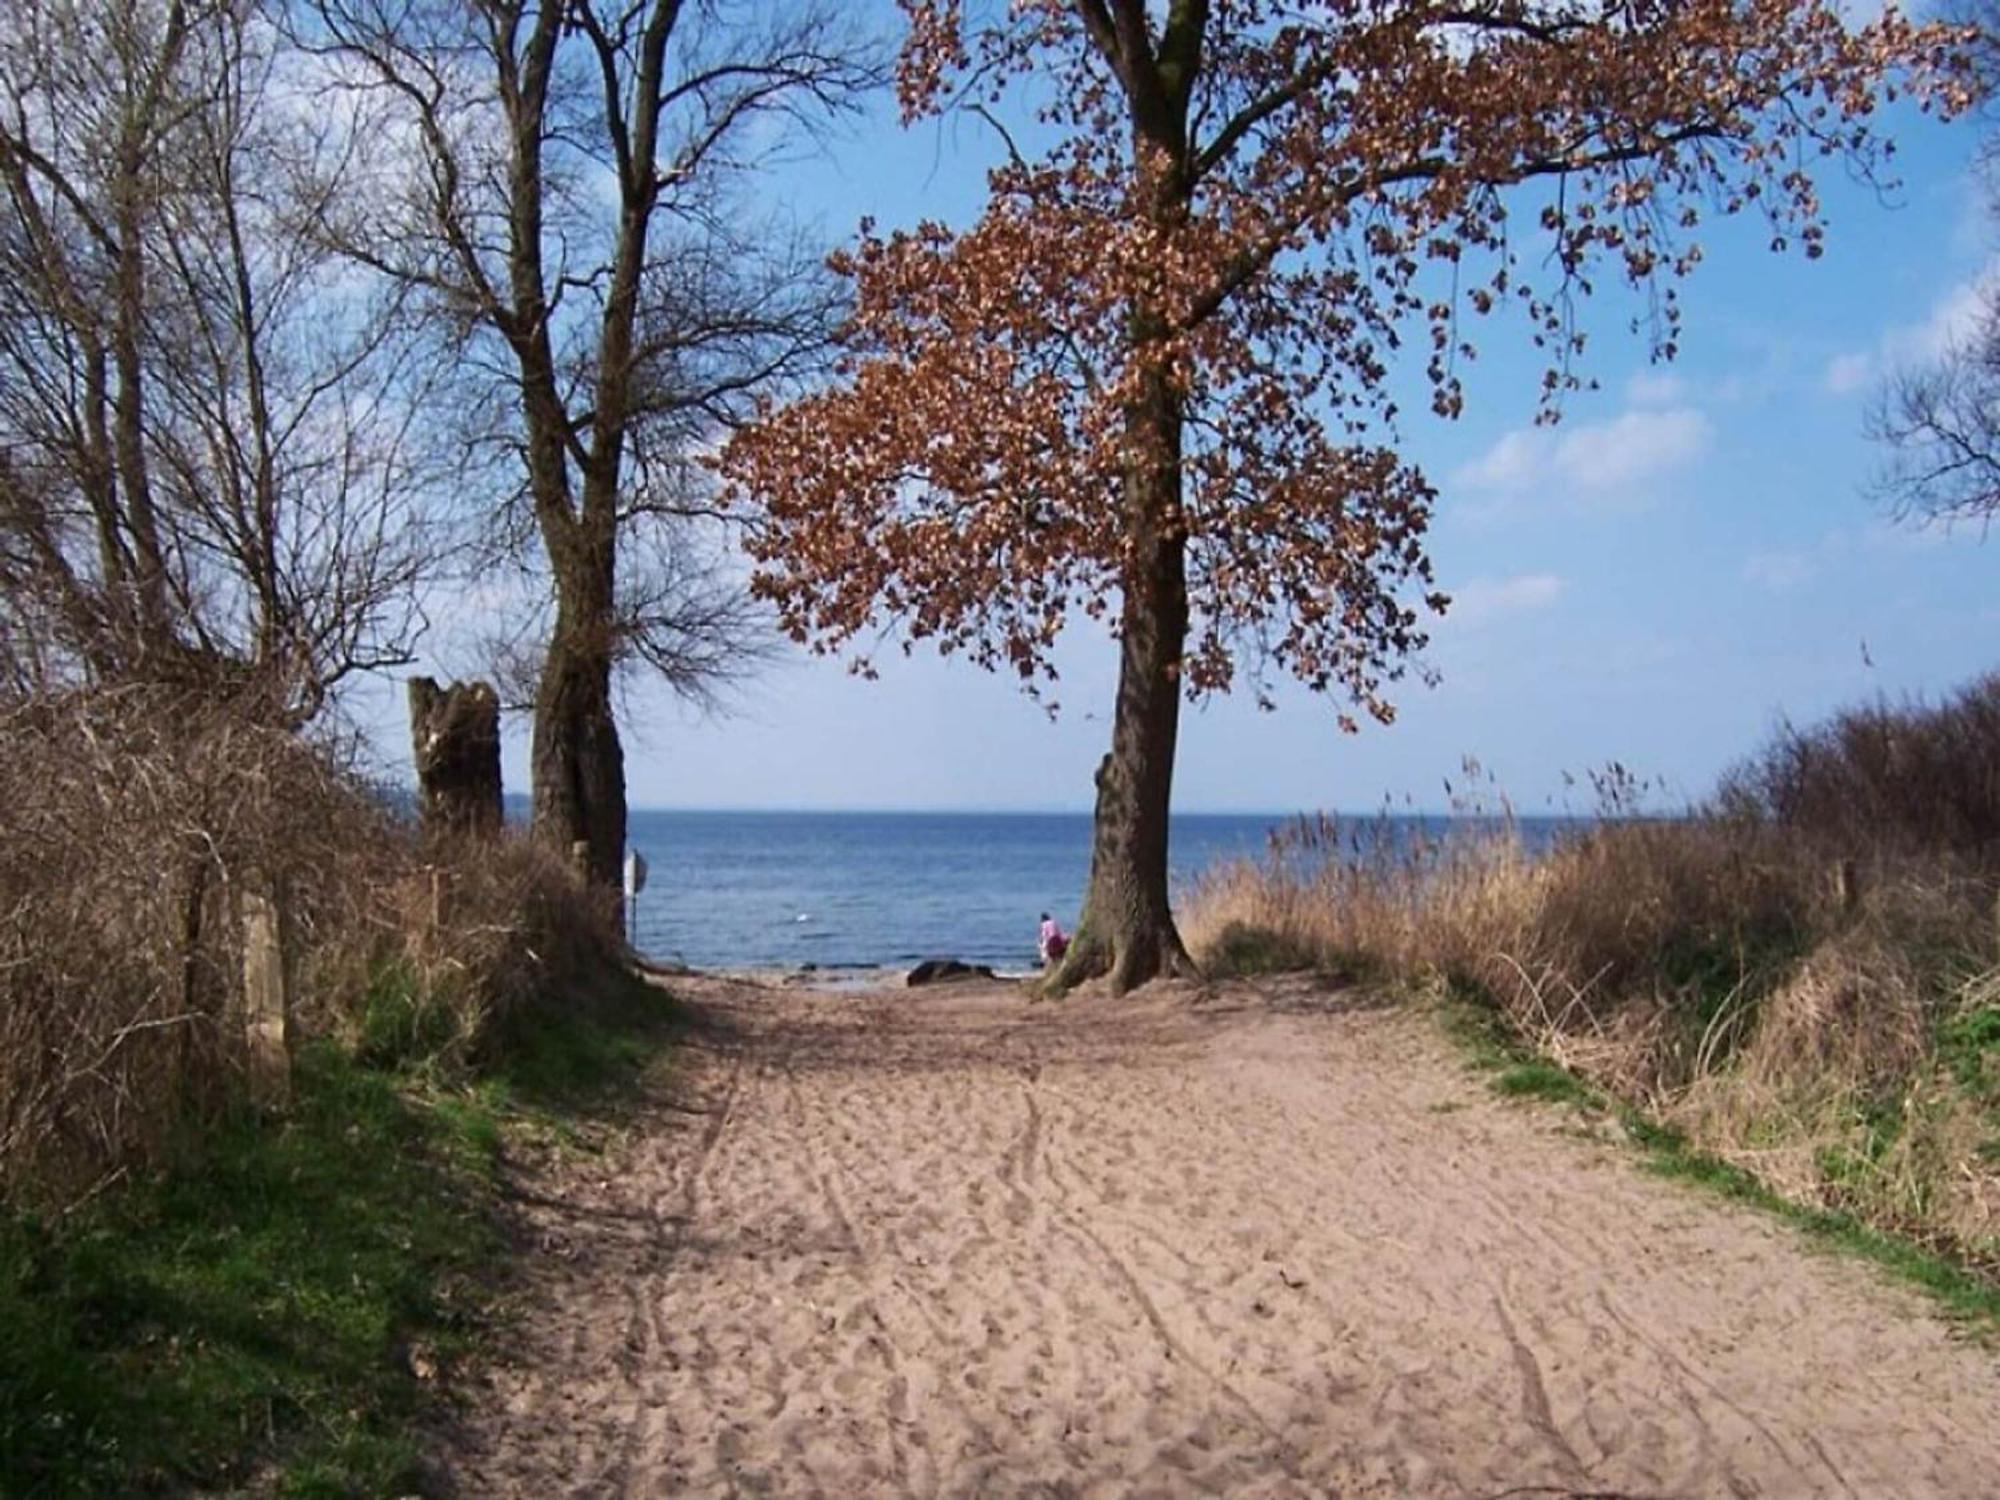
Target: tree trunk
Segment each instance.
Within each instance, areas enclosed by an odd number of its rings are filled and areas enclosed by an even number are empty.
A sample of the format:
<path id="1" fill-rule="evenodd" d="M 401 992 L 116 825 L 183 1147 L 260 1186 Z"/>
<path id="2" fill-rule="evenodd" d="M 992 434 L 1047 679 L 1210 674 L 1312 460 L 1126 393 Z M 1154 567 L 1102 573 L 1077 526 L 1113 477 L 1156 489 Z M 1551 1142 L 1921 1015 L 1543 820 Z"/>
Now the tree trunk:
<path id="1" fill-rule="evenodd" d="M 456 832 L 487 836 L 500 830 L 503 820 L 498 696 L 487 683 L 457 684 L 443 690 L 429 677 L 414 677 L 407 683 L 415 766 L 419 778 L 421 820 L 427 833 Z"/>
<path id="2" fill-rule="evenodd" d="M 619 884 L 626 832 L 626 809 L 622 751 L 611 700 L 611 666 L 608 653 L 593 647 L 586 634 L 559 623 L 544 663 L 536 699 L 531 755 L 535 829 L 555 848 L 566 851 L 577 843 L 586 846 L 585 874 L 592 884 L 614 889 Z"/>
<path id="3" fill-rule="evenodd" d="M 531 765 L 535 831 L 553 847 L 566 853 L 579 843 L 585 846 L 584 874 L 591 884 L 615 892 L 619 885 L 626 838 L 627 813 L 622 750 L 612 699 L 613 573 L 615 554 L 608 531 L 590 543 L 575 534 L 551 549 L 558 600 L 557 618 L 540 677 L 535 705 Z M 614 919 L 622 923 L 622 903 L 612 900 Z"/>
<path id="4" fill-rule="evenodd" d="M 1075 938 L 1049 985 L 1055 992 L 1104 973 L 1117 994 L 1155 978 L 1198 974 L 1175 926 L 1168 900 L 1169 813 L 1182 690 L 1182 659 L 1188 627 L 1184 529 L 1179 510 L 1181 412 L 1158 376 L 1133 413 L 1132 468 L 1126 478 L 1126 514 L 1134 545 L 1125 576 L 1120 621 L 1120 673 L 1111 750 L 1098 767 L 1091 874 Z"/>

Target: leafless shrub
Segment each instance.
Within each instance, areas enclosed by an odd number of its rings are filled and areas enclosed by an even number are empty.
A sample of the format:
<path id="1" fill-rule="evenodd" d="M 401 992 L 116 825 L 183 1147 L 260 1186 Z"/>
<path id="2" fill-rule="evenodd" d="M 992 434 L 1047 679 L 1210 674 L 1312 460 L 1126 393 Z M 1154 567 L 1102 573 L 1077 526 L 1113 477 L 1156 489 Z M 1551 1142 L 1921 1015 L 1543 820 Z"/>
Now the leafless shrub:
<path id="1" fill-rule="evenodd" d="M 611 925 L 569 871 L 522 840 L 479 848 L 425 847 L 411 826 L 344 769 L 330 751 L 199 695 L 149 686 L 18 698 L 0 703 L 0 799 L 10 823 L 0 847 L 0 1195 L 62 1200 L 157 1153 L 177 1127 L 203 1119 L 232 1100 L 243 1063 L 241 899 L 247 890 L 277 894 L 291 933 L 295 1028 L 302 1038 L 356 1039 L 388 976 L 398 977 L 436 1055 L 447 1063 L 472 1058 L 497 1015 L 567 987 L 617 953 Z"/>
<path id="2" fill-rule="evenodd" d="M 0 996 L 0 1158 L 7 1179 L 56 1179 L 117 1164 L 159 1141 L 180 1111 L 216 1103 L 235 1061 L 228 1013 L 238 991 L 234 903 L 250 884 L 298 888 L 288 903 L 320 920 L 319 857 L 326 831 L 367 817 L 319 758 L 293 737 L 244 722 L 193 694 L 134 689 L 27 699 L 6 709 L 0 793 L 13 825 L 0 847 L 0 910 L 4 910 L 4 996 Z"/>
<path id="3" fill-rule="evenodd" d="M 1784 726 L 1762 752 L 1726 777 L 1714 810 L 1722 816 L 1782 827 L 1822 848 L 1858 858 L 1953 855 L 1985 866 L 2000 865 L 2000 682 L 1997 674 L 1983 677 L 1939 704 L 1874 704 L 1850 709 L 1811 729 Z"/>

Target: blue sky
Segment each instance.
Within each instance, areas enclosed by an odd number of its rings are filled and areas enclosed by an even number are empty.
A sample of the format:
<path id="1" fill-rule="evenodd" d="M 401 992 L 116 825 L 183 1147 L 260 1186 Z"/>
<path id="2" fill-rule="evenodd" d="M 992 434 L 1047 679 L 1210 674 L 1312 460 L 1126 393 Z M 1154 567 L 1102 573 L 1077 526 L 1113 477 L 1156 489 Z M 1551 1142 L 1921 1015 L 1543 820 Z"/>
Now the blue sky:
<path id="1" fill-rule="evenodd" d="M 1892 525 L 1866 489 L 1882 458 L 1862 434 L 1864 408 L 1886 369 L 1930 354 L 1963 318 L 1998 242 L 1971 169 L 1978 125 L 1941 126 L 1901 112 L 1891 117 L 1902 187 L 1887 200 L 1833 166 L 1821 178 L 1831 232 L 1821 261 L 1770 253 L 1755 222 L 1712 221 L 1697 234 L 1707 259 L 1681 289 L 1687 321 L 1674 364 L 1649 366 L 1628 297 L 1603 294 L 1589 311 L 1591 391 L 1569 397 L 1558 426 L 1533 428 L 1536 364 L 1519 327 L 1493 320 L 1458 422 L 1411 416 L 1402 438 L 1441 489 L 1431 545 L 1440 584 L 1458 603 L 1433 629 L 1427 660 L 1441 681 L 1403 685 L 1397 723 L 1342 736 L 1331 704 L 1289 689 L 1272 715 L 1239 698 L 1190 708 L 1184 726 L 1175 802 L 1182 810 L 1368 810 L 1385 801 L 1443 809 L 1466 756 L 1477 757 L 1522 812 L 1587 805 L 1563 780 L 1615 760 L 1681 798 L 1698 795 L 1785 716 L 1804 722 L 1855 699 L 1944 692 L 1995 663 L 2000 607 L 1991 585 L 1999 556 L 1974 529 L 1945 535 Z M 1060 718 L 967 664 L 881 652 L 873 683 L 789 649 L 717 715 L 695 715 L 643 684 L 630 695 L 628 790 L 638 807 L 1087 809 L 1093 767 L 1107 745 L 1115 647 L 1083 628 L 1064 641 Z M 962 222 L 977 211 L 993 140 L 984 125 L 965 119 L 901 130 L 887 99 L 812 155 L 775 171 L 768 191 L 838 241 L 866 214 L 888 227 L 928 215 Z M 407 775 L 400 687 L 380 684 L 356 702 L 392 774 Z M 527 789 L 525 723 L 510 733 L 505 768 L 509 789 Z"/>

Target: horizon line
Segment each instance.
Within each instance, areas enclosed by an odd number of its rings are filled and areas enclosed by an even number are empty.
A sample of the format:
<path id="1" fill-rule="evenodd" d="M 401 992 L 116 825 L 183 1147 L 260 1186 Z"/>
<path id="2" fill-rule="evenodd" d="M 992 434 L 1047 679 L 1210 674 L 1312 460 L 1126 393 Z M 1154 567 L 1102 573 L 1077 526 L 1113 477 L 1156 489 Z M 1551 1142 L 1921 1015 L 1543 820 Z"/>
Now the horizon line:
<path id="1" fill-rule="evenodd" d="M 1094 809 L 1087 807 L 960 805 L 894 806 L 722 805 L 674 805 L 631 802 L 628 811 L 679 814 L 854 816 L 908 816 L 1093 817 Z M 1477 812 L 1409 806 L 1363 811 L 1318 808 L 1289 810 L 1219 807 L 1174 808 L 1169 816 L 1253 818 L 1287 821 L 1324 815 L 1343 821 L 1369 820 L 1381 816 L 1443 818 L 1501 818 L 1510 815 L 1499 811 Z M 1511 815 L 1517 818 L 1590 818 L 1594 814 L 1571 812 L 1523 812 L 1516 808 Z M 526 794 L 508 794 L 512 797 L 526 798 Z"/>

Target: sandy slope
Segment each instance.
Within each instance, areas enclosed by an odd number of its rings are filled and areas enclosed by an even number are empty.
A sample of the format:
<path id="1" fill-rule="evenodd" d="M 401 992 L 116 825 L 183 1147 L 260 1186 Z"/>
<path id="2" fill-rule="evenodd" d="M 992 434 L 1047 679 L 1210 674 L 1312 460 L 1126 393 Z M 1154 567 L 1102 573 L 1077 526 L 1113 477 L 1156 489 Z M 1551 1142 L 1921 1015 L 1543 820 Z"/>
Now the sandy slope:
<path id="1" fill-rule="evenodd" d="M 1490 1099 L 1421 1020 L 1330 996 L 1234 989 L 1201 1006 L 1178 994 L 1036 1006 L 996 988 L 834 997 L 704 984 L 697 1061 L 608 1162 L 541 1173 L 523 1184 L 528 1231 L 541 1242 L 514 1362 L 486 1374 L 440 1457 L 463 1495 L 859 1495 L 1978 1496 L 2000 1493 L 2000 1358 L 1951 1336 L 1919 1301 L 1860 1266 L 1813 1255 L 1782 1227 L 1641 1173 L 1628 1152 L 1578 1139 L 1559 1115 Z"/>

